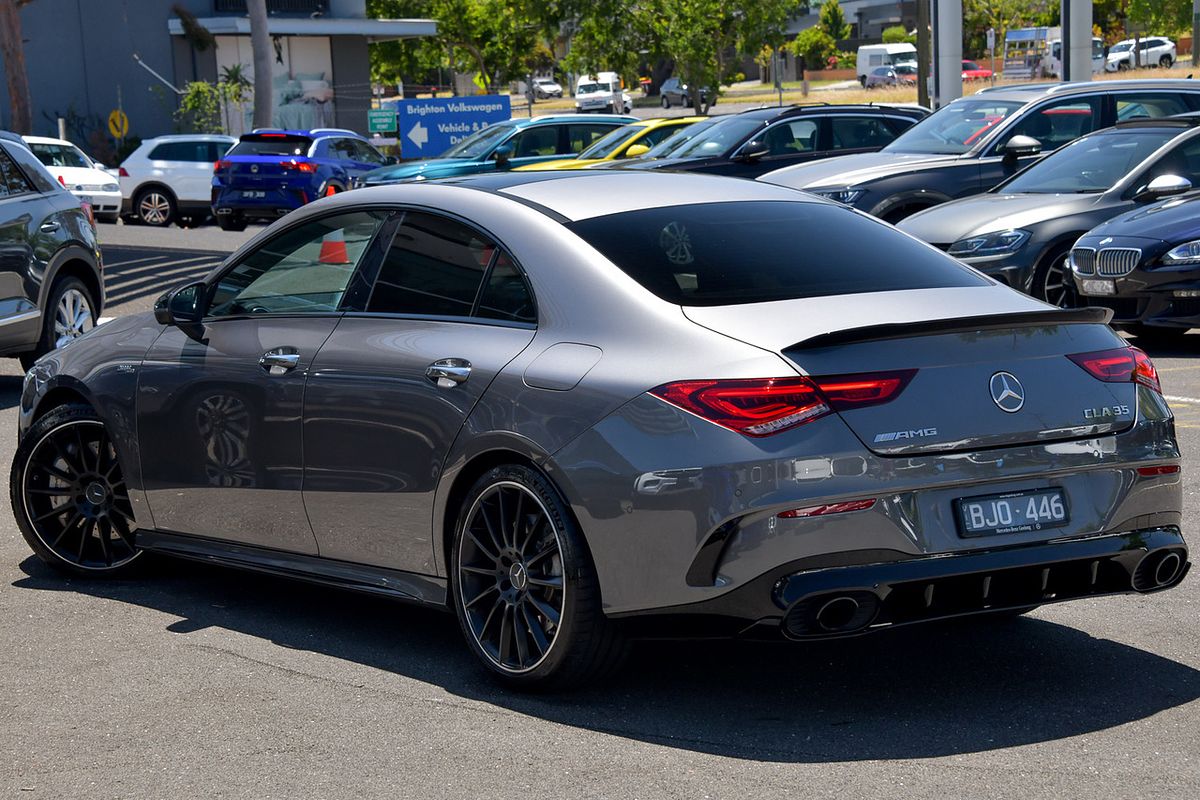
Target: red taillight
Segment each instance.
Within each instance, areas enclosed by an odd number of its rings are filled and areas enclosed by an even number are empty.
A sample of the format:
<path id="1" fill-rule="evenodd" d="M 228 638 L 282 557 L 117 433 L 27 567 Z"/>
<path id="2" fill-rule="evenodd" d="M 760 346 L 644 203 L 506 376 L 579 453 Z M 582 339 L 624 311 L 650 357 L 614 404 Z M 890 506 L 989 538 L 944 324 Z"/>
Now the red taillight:
<path id="1" fill-rule="evenodd" d="M 787 519 L 819 516 L 865 510 L 872 508 L 876 504 L 876 499 L 868 499 L 805 507 L 781 512 L 776 516 Z"/>
<path id="2" fill-rule="evenodd" d="M 1143 467 L 1137 468 L 1138 475 L 1145 477 L 1153 477 L 1180 473 L 1181 469 L 1180 465 L 1159 465 L 1161 466 Z"/>
<path id="3" fill-rule="evenodd" d="M 80 206 L 88 220 L 89 223 L 94 230 L 96 227 L 96 223 L 93 206 L 88 202 L 81 202 Z"/>
<path id="4" fill-rule="evenodd" d="M 121 177 L 130 177 L 130 176 L 126 169 L 123 166 L 118 168 L 118 176 Z"/>
<path id="5" fill-rule="evenodd" d="M 684 381 L 659 386 L 650 393 L 705 419 L 749 436 L 767 436 L 812 421 L 835 411 L 848 410 L 887 402 L 897 397 L 915 374 L 916 369 L 889 372 L 811 378 L 803 377 L 759 379 Z"/>
<path id="6" fill-rule="evenodd" d="M 213 169 L 214 175 L 229 166 L 230 162 L 222 160 L 217 160 L 219 161 L 214 162 Z"/>
<path id="7" fill-rule="evenodd" d="M 292 160 L 279 162 L 279 165 L 285 170 L 295 170 L 306 173 L 314 173 L 316 170 L 316 166 L 310 162 L 304 161 L 297 161 L 293 158 Z"/>
<path id="8" fill-rule="evenodd" d="M 262 133 L 258 135 L 264 138 L 286 138 L 287 134 L 281 133 Z"/>
<path id="9" fill-rule="evenodd" d="M 1075 363 L 1097 379 L 1106 382 L 1137 382 L 1161 394 L 1161 388 L 1156 369 L 1148 355 L 1136 347 L 1126 347 L 1067 356 Z"/>
<path id="10" fill-rule="evenodd" d="M 59 183 L 65 187 L 66 183 L 64 177 L 60 174 L 57 179 Z"/>

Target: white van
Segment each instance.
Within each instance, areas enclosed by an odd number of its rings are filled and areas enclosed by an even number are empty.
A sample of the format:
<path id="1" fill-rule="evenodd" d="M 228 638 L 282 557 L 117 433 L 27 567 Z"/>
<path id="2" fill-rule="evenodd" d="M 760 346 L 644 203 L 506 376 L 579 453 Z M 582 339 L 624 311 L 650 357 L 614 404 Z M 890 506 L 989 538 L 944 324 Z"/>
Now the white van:
<path id="1" fill-rule="evenodd" d="M 860 84 L 865 86 L 867 76 L 875 69 L 882 66 L 894 66 L 901 63 L 917 61 L 917 51 L 915 46 L 909 43 L 894 43 L 890 44 L 877 44 L 860 46 L 857 53 L 857 74 Z"/>
<path id="2" fill-rule="evenodd" d="M 1062 73 L 1062 43 L 1060 38 L 1054 38 L 1047 41 L 1047 53 L 1042 62 L 1042 72 L 1045 77 L 1060 77 Z M 1097 37 L 1092 37 L 1091 50 L 1092 61 L 1091 70 L 1093 74 L 1098 74 L 1105 70 L 1105 58 L 1103 41 Z"/>
<path id="3" fill-rule="evenodd" d="M 627 113 L 632 109 L 632 100 L 622 89 L 620 77 L 614 72 L 600 72 L 593 75 L 586 75 L 579 78 L 576 87 L 576 111 L 580 113 L 594 112 Z"/>

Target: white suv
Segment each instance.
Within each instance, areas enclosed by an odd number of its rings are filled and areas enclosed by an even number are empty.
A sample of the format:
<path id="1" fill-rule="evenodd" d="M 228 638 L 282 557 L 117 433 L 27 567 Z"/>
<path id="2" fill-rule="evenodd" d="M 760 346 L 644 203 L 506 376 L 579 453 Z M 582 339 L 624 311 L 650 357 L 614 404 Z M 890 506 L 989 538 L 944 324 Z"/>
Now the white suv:
<path id="1" fill-rule="evenodd" d="M 1176 44 L 1166 37 L 1146 37 L 1137 42 L 1137 66 L 1144 67 L 1158 66 L 1168 68 L 1173 65 L 1176 59 Z M 1111 46 L 1106 58 L 1105 71 L 1112 72 L 1127 70 L 1135 67 L 1134 54 L 1135 40 L 1127 39 Z"/>
<path id="2" fill-rule="evenodd" d="M 161 136 L 144 141 L 120 166 L 119 179 L 123 199 L 122 212 L 147 225 L 165 226 L 176 220 L 182 225 L 200 224 L 211 214 L 212 180 L 214 165 L 238 140 L 230 136 L 193 134 Z"/>

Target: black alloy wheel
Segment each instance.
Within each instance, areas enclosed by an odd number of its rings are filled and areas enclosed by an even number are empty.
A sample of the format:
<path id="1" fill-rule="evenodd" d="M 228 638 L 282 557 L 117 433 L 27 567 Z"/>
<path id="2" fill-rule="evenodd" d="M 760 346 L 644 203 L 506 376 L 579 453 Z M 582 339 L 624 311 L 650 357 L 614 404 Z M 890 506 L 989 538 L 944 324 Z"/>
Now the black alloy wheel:
<path id="1" fill-rule="evenodd" d="M 50 566 L 79 574 L 113 573 L 126 567 L 141 555 L 134 542 L 134 516 L 124 476 L 115 448 L 104 425 L 89 407 L 64 405 L 38 420 L 22 441 L 13 464 L 10 489 L 19 527 L 35 553 Z"/>
<path id="2" fill-rule="evenodd" d="M 450 562 L 453 604 L 468 645 L 491 675 L 519 688 L 560 688 L 603 676 L 614 668 L 626 653 L 625 642 L 602 612 L 598 581 L 581 533 L 556 488 L 539 472 L 528 466 L 514 464 L 494 468 L 481 477 L 467 494 L 456 527 Z"/>
<path id="3" fill-rule="evenodd" d="M 1035 274 L 1033 292 L 1035 296 L 1054 306 L 1061 308 L 1074 307 L 1074 288 L 1068 284 L 1070 280 L 1067 265 L 1070 250 L 1061 250 L 1045 258 Z"/>

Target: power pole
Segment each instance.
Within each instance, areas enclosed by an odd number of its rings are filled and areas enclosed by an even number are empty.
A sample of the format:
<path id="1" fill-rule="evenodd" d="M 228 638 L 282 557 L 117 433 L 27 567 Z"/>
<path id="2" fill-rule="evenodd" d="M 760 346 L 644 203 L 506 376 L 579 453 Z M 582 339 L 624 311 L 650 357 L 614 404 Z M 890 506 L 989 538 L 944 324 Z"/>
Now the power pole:
<path id="1" fill-rule="evenodd" d="M 252 56 L 254 71 L 253 128 L 270 127 L 272 118 L 272 63 L 266 0 L 247 0 L 247 9 L 250 23 Z"/>
<path id="2" fill-rule="evenodd" d="M 1200 47 L 1198 47 L 1198 40 L 1200 40 L 1200 0 L 1193 0 L 1191 59 L 1192 67 L 1200 66 Z"/>

